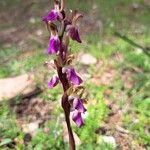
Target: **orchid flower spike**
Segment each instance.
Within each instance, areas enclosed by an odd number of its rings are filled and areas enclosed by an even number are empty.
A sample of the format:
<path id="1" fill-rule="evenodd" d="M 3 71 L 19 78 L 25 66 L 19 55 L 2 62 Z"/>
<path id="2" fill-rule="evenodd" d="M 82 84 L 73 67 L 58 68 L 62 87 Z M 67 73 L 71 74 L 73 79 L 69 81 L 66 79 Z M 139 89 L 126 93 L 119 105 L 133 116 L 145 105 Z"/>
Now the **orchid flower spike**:
<path id="1" fill-rule="evenodd" d="M 52 35 L 49 41 L 49 45 L 48 50 L 47 49 L 48 54 L 55 54 L 59 51 L 60 47 L 60 41 L 58 35 Z"/>
<path id="2" fill-rule="evenodd" d="M 50 89 L 54 87 L 59 83 L 61 83 L 63 90 L 63 94 L 61 102 L 61 105 L 64 111 L 65 118 L 67 126 L 69 136 L 69 140 L 70 150 L 75 150 L 75 142 L 70 122 L 70 114 L 73 109 L 72 121 L 73 120 L 78 127 L 82 127 L 84 125 L 84 121 L 82 117 L 82 115 L 86 112 L 86 108 L 85 108 L 83 103 L 84 101 L 83 95 L 85 90 L 84 90 L 82 82 L 83 82 L 81 78 L 72 66 L 71 64 L 73 59 L 74 59 L 74 55 L 71 52 L 69 47 L 69 43 L 70 39 L 79 43 L 81 43 L 81 37 L 80 39 L 79 29 L 76 22 L 82 15 L 77 11 L 72 11 L 70 15 L 68 17 L 64 8 L 64 0 L 54 0 L 54 8 L 45 16 L 41 19 L 46 23 L 49 34 L 50 32 L 49 45 L 47 50 L 47 54 L 55 55 L 54 56 L 54 64 L 49 64 L 49 59 L 45 64 L 49 70 L 55 69 L 57 75 L 53 75 L 51 79 L 48 82 L 48 88 Z"/>

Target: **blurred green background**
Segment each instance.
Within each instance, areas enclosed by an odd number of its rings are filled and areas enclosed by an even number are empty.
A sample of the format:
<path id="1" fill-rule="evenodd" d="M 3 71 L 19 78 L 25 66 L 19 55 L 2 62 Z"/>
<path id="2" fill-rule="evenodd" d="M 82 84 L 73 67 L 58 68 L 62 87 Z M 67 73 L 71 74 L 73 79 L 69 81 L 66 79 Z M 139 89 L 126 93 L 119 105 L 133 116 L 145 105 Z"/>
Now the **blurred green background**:
<path id="1" fill-rule="evenodd" d="M 74 64 L 81 75 L 85 80 L 85 86 L 89 94 L 89 100 L 86 105 L 88 112 L 85 118 L 85 126 L 79 130 L 72 122 L 73 129 L 76 135 L 77 145 L 77 149 L 82 150 L 138 150 L 150 150 L 150 52 L 150 0 L 66 0 L 66 10 L 75 9 L 81 11 L 84 17 L 79 24 L 81 36 L 83 42 L 81 45 L 71 41 L 71 50 L 75 55 L 77 60 Z M 8 78 L 12 78 L 24 74 L 29 73 L 34 75 L 34 81 L 39 91 L 33 94 L 23 97 L 20 93 L 11 99 L 3 98 L 0 102 L 0 150 L 14 149 L 17 150 L 68 150 L 68 143 L 66 137 L 63 112 L 60 106 L 61 89 L 60 85 L 51 90 L 47 89 L 47 80 L 51 77 L 52 71 L 45 68 L 44 61 L 50 61 L 52 58 L 46 55 L 47 46 L 49 35 L 41 19 L 53 6 L 53 1 L 47 0 L 0 0 L 0 89 L 4 88 L 3 81 Z"/>

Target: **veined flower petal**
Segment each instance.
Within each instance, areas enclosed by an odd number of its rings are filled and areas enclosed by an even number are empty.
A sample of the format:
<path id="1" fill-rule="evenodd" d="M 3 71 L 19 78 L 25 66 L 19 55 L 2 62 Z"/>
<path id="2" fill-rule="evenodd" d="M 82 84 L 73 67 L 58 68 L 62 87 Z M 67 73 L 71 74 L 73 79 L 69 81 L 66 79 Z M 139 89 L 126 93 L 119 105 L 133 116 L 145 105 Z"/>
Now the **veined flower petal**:
<path id="1" fill-rule="evenodd" d="M 75 85 L 80 85 L 83 81 L 82 80 L 77 74 L 73 68 L 69 69 L 68 68 L 68 72 L 69 80 Z"/>
<path id="2" fill-rule="evenodd" d="M 48 80 L 48 88 L 52 88 L 56 86 L 59 82 L 59 78 L 57 76 L 53 76 L 49 82 Z"/>
<path id="3" fill-rule="evenodd" d="M 86 110 L 82 102 L 79 98 L 75 98 L 73 101 L 73 107 L 77 110 L 82 113 L 84 113 Z"/>
<path id="4" fill-rule="evenodd" d="M 48 13 L 49 14 L 45 16 L 41 19 L 46 22 L 51 21 L 52 21 L 56 20 L 58 16 L 58 12 L 57 11 L 53 9 L 54 10 L 52 10 Z"/>
<path id="5" fill-rule="evenodd" d="M 63 17 L 61 13 L 60 14 L 59 10 L 56 10 L 55 9 L 51 10 L 48 14 L 49 15 L 47 15 L 42 18 L 42 20 L 46 22 L 50 21 L 54 21 L 58 19 L 62 19 Z"/>
<path id="6" fill-rule="evenodd" d="M 82 127 L 84 124 L 82 117 L 80 112 L 76 111 L 74 111 L 72 116 L 72 120 L 75 122 L 78 127 Z"/>
<path id="7" fill-rule="evenodd" d="M 49 41 L 48 54 L 55 54 L 59 51 L 60 47 L 60 41 L 58 35 L 54 36 L 51 36 L 51 37 Z"/>
<path id="8" fill-rule="evenodd" d="M 77 27 L 76 27 L 72 25 L 68 25 L 67 28 L 68 33 L 71 39 L 76 41 L 80 43 L 82 42 L 80 38 L 79 32 Z"/>

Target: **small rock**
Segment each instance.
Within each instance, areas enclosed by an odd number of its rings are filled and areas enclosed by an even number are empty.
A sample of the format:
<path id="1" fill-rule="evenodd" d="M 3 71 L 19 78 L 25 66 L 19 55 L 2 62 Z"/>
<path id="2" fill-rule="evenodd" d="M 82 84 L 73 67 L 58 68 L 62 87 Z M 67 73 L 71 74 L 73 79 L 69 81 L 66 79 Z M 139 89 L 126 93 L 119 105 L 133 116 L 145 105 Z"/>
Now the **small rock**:
<path id="1" fill-rule="evenodd" d="M 142 49 L 140 48 L 136 48 L 136 50 L 135 48 L 136 52 L 138 55 L 142 53 Z"/>
<path id="2" fill-rule="evenodd" d="M 98 143 L 103 143 L 104 142 L 111 145 L 112 145 L 115 149 L 117 145 L 116 142 L 115 138 L 112 136 L 102 136 L 98 139 Z"/>
<path id="3" fill-rule="evenodd" d="M 24 124 L 22 125 L 22 129 L 24 133 L 28 133 L 32 135 L 32 136 L 35 135 L 36 131 L 39 127 L 39 121 L 35 121 L 37 122 L 32 122 L 28 124 Z"/>
<path id="4" fill-rule="evenodd" d="M 36 31 L 36 34 L 39 36 L 41 36 L 43 33 L 44 32 L 40 29 Z"/>
<path id="5" fill-rule="evenodd" d="M 92 7 L 92 9 L 97 9 L 98 6 L 96 6 L 98 5 L 94 3 Z"/>
<path id="6" fill-rule="evenodd" d="M 29 21 L 31 24 L 35 24 L 36 21 L 35 18 L 31 17 L 29 20 Z"/>
<path id="7" fill-rule="evenodd" d="M 87 54 L 83 54 L 79 59 L 80 63 L 81 63 L 85 65 L 92 65 L 96 64 L 97 61 L 95 57 L 90 54 L 86 53 Z"/>
<path id="8" fill-rule="evenodd" d="M 133 3 L 132 5 L 133 9 L 137 9 L 141 6 L 137 3 Z"/>
<path id="9" fill-rule="evenodd" d="M 32 74 L 24 74 L 22 75 L 10 78 L 0 79 L 0 101 L 4 99 L 3 98 L 9 99 L 13 98 L 18 95 L 29 95 L 27 94 L 31 93 L 36 90 L 36 84 L 34 80 L 34 75 Z"/>

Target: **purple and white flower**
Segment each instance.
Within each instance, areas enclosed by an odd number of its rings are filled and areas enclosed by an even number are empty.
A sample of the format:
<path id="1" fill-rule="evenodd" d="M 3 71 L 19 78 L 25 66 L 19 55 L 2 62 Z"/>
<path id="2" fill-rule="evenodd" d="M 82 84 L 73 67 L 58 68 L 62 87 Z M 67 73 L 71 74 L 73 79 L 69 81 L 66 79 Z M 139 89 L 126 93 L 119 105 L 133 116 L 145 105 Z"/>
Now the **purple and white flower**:
<path id="1" fill-rule="evenodd" d="M 59 10 L 56 10 L 55 9 L 51 10 L 48 14 L 49 15 L 47 15 L 42 18 L 42 20 L 46 22 L 50 21 L 54 21 L 58 19 L 62 19 L 63 17 L 61 13 L 60 14 Z"/>
<path id="2" fill-rule="evenodd" d="M 47 15 L 42 18 L 43 21 L 47 23 L 49 21 L 54 21 L 59 19 L 63 19 L 63 15 L 61 14 L 60 10 L 59 6 L 60 8 L 60 4 L 57 0 L 56 2 L 55 0 L 54 9 L 51 10 Z"/>
<path id="3" fill-rule="evenodd" d="M 76 24 L 78 19 L 83 16 L 76 10 L 75 11 L 71 11 L 70 16 L 66 16 L 66 12 L 64 9 L 64 0 L 54 0 L 54 7 L 47 15 L 42 18 L 42 20 L 46 23 L 48 31 L 50 32 L 51 36 L 49 40 L 49 45 L 47 51 L 48 54 L 57 54 L 55 59 L 54 62 L 54 69 L 58 70 L 57 71 L 57 75 L 54 75 L 48 82 L 48 88 L 50 89 L 56 86 L 59 82 L 60 81 L 63 86 L 64 94 L 62 98 L 62 106 L 65 112 L 66 121 L 69 118 L 71 107 L 73 108 L 72 120 L 75 122 L 78 127 L 82 127 L 84 124 L 83 115 L 85 115 L 86 109 L 83 104 L 82 101 L 80 91 L 78 94 L 78 90 L 80 90 L 80 86 L 79 85 L 83 82 L 81 78 L 77 73 L 74 68 L 73 69 L 70 65 L 74 57 L 68 52 L 69 50 L 68 45 L 69 47 L 69 40 L 71 39 L 80 43 L 82 42 L 80 37 L 79 30 L 77 24 Z M 56 21 L 59 21 L 60 25 L 60 27 L 56 26 L 59 25 Z M 70 124 L 67 124 L 69 130 Z M 50 65 L 47 62 L 46 65 Z"/>
<path id="4" fill-rule="evenodd" d="M 75 68 L 69 68 L 67 71 L 69 80 L 75 85 L 80 85 L 83 81 L 82 80 L 77 74 L 74 69 Z"/>
<path id="5" fill-rule="evenodd" d="M 77 110 L 78 112 L 83 113 L 86 111 L 86 110 L 81 100 L 81 99 L 76 97 L 75 99 L 74 97 L 73 104 L 73 108 Z"/>
<path id="6" fill-rule="evenodd" d="M 73 122 L 74 121 L 78 127 L 82 127 L 84 124 L 81 114 L 81 113 L 75 110 L 73 113 L 72 118 Z"/>
<path id="7" fill-rule="evenodd" d="M 47 49 L 48 54 L 55 54 L 59 51 L 60 47 L 60 41 L 58 35 L 52 35 L 49 41 L 49 45 L 48 50 Z"/>
<path id="8" fill-rule="evenodd" d="M 59 78 L 55 75 L 51 78 L 52 79 L 48 81 L 48 88 L 50 88 L 50 89 L 56 86 L 59 82 Z"/>

